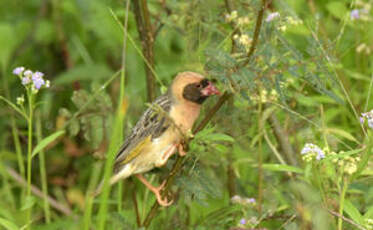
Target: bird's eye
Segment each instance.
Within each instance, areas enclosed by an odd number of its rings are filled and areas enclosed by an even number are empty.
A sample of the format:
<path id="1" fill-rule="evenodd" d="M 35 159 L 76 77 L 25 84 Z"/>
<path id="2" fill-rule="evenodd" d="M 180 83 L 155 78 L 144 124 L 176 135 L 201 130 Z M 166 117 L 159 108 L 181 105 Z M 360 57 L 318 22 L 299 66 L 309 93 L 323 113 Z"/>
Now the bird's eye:
<path id="1" fill-rule="evenodd" d="M 202 84 L 197 84 L 196 87 L 198 88 L 202 88 Z"/>

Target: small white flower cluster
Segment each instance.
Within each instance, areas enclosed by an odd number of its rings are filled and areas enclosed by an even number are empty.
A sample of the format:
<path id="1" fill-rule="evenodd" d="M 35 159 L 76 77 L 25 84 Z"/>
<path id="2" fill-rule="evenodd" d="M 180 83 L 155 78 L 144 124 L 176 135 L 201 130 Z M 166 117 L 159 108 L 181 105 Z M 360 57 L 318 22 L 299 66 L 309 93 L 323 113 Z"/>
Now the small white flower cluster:
<path id="1" fill-rule="evenodd" d="M 287 27 L 287 25 L 294 25 L 294 26 L 298 25 L 303 24 L 303 21 L 299 19 L 296 19 L 290 16 L 288 16 L 284 19 L 286 20 L 281 20 L 279 25 L 278 28 L 279 30 L 283 32 L 286 31 Z M 267 23 L 271 22 L 278 18 L 280 18 L 280 13 L 278 12 L 273 12 L 268 15 L 265 20 Z"/>
<path id="2" fill-rule="evenodd" d="M 363 53 L 367 55 L 370 55 L 371 53 L 371 48 L 365 43 L 364 43 L 360 44 L 360 45 L 356 47 L 356 52 L 359 53 Z"/>
<path id="3" fill-rule="evenodd" d="M 357 165 L 360 161 L 361 160 L 360 157 L 355 157 L 347 156 L 340 158 L 336 158 L 331 161 L 339 166 L 337 168 L 343 170 L 343 173 L 350 175 L 351 175 L 357 171 Z M 333 152 L 331 152 L 330 155 L 337 155 L 337 153 Z M 340 151 L 339 154 L 343 154 L 344 152 L 345 151 Z"/>
<path id="4" fill-rule="evenodd" d="M 356 8 L 350 11 L 350 19 L 353 21 L 360 21 L 358 20 L 365 21 L 371 21 L 372 19 L 370 15 L 371 5 L 371 3 L 369 2 L 365 2 L 358 0 L 355 4 Z"/>
<path id="5" fill-rule="evenodd" d="M 262 103 L 272 102 L 277 101 L 279 96 L 276 90 L 274 89 L 271 90 L 269 94 L 266 89 L 264 89 L 257 95 L 255 95 L 255 94 L 250 97 L 251 100 L 257 103 L 261 102 Z"/>
<path id="6" fill-rule="evenodd" d="M 299 19 L 296 19 L 290 16 L 286 17 L 287 24 L 288 23 L 291 25 L 299 25 L 303 24 L 303 21 Z"/>
<path id="7" fill-rule="evenodd" d="M 361 114 L 360 121 L 361 124 L 364 124 L 366 118 L 369 127 L 372 129 L 373 129 L 373 110 L 370 111 L 365 113 L 363 113 Z"/>
<path id="8" fill-rule="evenodd" d="M 236 34 L 233 37 L 233 39 L 241 45 L 247 50 L 249 50 L 252 42 L 252 37 L 251 39 L 248 35 L 244 34 L 240 35 Z"/>
<path id="9" fill-rule="evenodd" d="M 236 18 L 237 20 L 238 15 L 237 11 L 233 11 L 229 14 L 227 14 L 226 13 L 225 18 L 227 22 L 231 22 L 235 20 Z"/>
<path id="10" fill-rule="evenodd" d="M 260 222 L 257 217 L 254 216 L 248 219 L 244 218 L 242 218 L 240 219 L 238 225 L 245 226 L 245 225 L 254 226 L 258 225 Z M 259 228 L 261 229 L 257 229 L 260 230 L 266 230 L 266 228 Z M 251 227 L 250 229 L 252 229 Z"/>
<path id="11" fill-rule="evenodd" d="M 38 71 L 34 72 L 30 70 L 25 70 L 25 68 L 23 67 L 17 67 L 13 70 L 13 74 L 17 75 L 21 80 L 22 84 L 26 87 L 31 87 L 33 93 L 37 93 L 42 87 L 49 88 L 50 84 L 49 80 L 44 80 L 43 75 L 44 77 L 44 73 Z M 16 103 L 21 102 L 22 98 L 18 98 Z"/>
<path id="12" fill-rule="evenodd" d="M 275 12 L 271 13 L 267 16 L 265 20 L 266 22 L 270 22 L 279 17 L 280 17 L 280 13 L 278 12 Z"/>
<path id="13" fill-rule="evenodd" d="M 250 22 L 249 17 L 245 16 L 246 17 L 239 17 L 237 21 L 238 25 L 241 26 L 248 25 Z"/>
<path id="14" fill-rule="evenodd" d="M 302 150 L 301 149 L 302 158 L 303 160 L 308 162 L 313 160 L 314 159 L 318 160 L 319 161 L 324 158 L 325 158 L 325 152 L 318 146 L 314 144 L 310 143 L 306 143 Z"/>
<path id="15" fill-rule="evenodd" d="M 255 205 L 256 203 L 256 202 L 255 198 L 252 198 L 242 197 L 238 195 L 234 195 L 236 196 L 231 197 L 231 201 L 233 204 L 250 205 Z"/>
<path id="16" fill-rule="evenodd" d="M 23 95 L 19 97 L 17 97 L 16 102 L 18 105 L 23 105 L 23 104 L 25 101 L 24 95 Z"/>
<path id="17" fill-rule="evenodd" d="M 226 14 L 225 16 L 225 20 L 228 22 L 236 22 L 238 26 L 244 26 L 249 24 L 250 22 L 249 17 L 246 16 L 242 17 L 238 17 L 238 13 L 237 11 L 233 11 L 229 14 Z"/>

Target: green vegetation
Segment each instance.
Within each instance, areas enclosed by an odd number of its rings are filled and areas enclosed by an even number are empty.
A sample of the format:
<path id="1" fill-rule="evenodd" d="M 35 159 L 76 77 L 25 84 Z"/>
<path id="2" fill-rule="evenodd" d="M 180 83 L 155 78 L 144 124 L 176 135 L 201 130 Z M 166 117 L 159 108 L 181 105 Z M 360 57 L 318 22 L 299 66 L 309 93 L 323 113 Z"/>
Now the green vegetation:
<path id="1" fill-rule="evenodd" d="M 373 82 L 373 0 L 367 0 L 226 0 L 222 1 L 128 0 L 14 0 L 0 2 L 0 197 L 0 229 L 35 229 L 46 230 L 69 229 L 197 229 L 258 229 L 311 229 L 324 230 L 373 229 L 373 163 L 371 159 L 373 144 L 373 103 L 371 99 Z M 146 177 L 155 185 L 167 179 L 164 195 L 173 196 L 174 204 L 160 208 L 153 195 L 134 177 L 109 187 L 115 153 L 150 101 L 166 91 L 176 73 L 188 70 L 198 72 L 215 81 L 222 94 L 207 101 L 188 142 L 188 153 L 185 157 L 173 156 L 164 167 L 147 173 Z M 95 198 L 94 193 L 102 180 L 102 193 Z"/>

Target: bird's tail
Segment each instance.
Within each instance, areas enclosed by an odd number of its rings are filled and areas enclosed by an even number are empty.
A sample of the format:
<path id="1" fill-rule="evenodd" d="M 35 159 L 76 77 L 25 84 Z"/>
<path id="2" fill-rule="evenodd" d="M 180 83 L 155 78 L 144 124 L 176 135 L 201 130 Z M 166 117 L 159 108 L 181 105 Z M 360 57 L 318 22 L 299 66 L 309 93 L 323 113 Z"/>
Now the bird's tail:
<path id="1" fill-rule="evenodd" d="M 119 180 L 128 178 L 128 177 L 132 175 L 133 171 L 131 168 L 130 164 L 125 164 L 124 167 L 114 174 L 110 179 L 110 186 L 118 182 Z M 104 180 L 102 180 L 95 191 L 93 195 L 95 197 L 101 193 L 104 182 Z"/>

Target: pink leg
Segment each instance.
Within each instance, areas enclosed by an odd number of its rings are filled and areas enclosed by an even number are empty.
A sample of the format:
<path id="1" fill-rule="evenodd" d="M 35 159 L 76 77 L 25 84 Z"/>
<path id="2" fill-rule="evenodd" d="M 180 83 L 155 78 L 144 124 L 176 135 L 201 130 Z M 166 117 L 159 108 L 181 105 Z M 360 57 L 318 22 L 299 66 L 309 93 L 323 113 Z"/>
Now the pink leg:
<path id="1" fill-rule="evenodd" d="M 178 145 L 178 151 L 180 156 L 185 156 L 186 154 L 185 150 L 184 152 L 183 144 L 181 143 L 179 144 Z"/>
<path id="2" fill-rule="evenodd" d="M 170 156 L 171 157 L 174 153 L 176 148 L 176 145 L 172 145 L 165 153 L 162 157 L 162 161 L 163 160 L 166 162 Z"/>
<path id="3" fill-rule="evenodd" d="M 172 199 L 171 201 L 166 200 L 168 199 L 166 198 L 163 199 L 161 194 L 160 193 L 163 188 L 164 188 L 165 184 L 166 181 L 163 181 L 161 185 L 159 187 L 155 187 L 148 182 L 143 176 L 142 174 L 135 174 L 135 175 L 148 189 L 154 193 L 158 202 L 161 206 L 168 206 L 172 204 L 173 203 Z"/>

